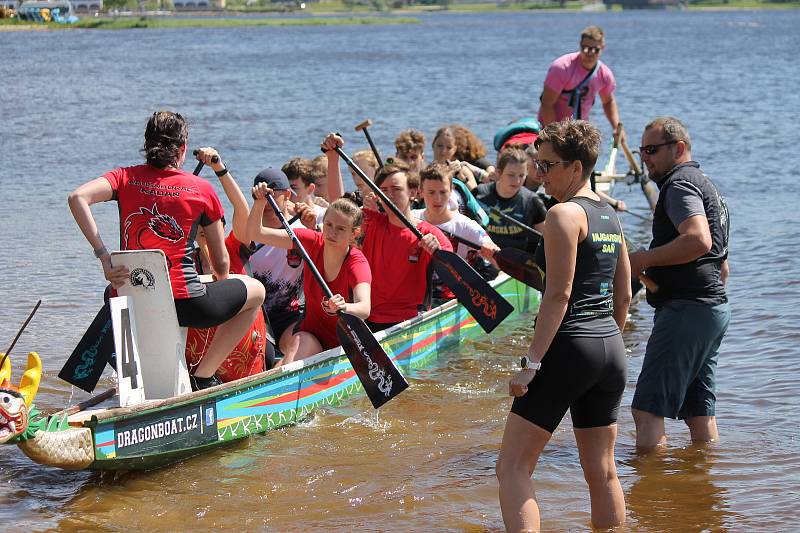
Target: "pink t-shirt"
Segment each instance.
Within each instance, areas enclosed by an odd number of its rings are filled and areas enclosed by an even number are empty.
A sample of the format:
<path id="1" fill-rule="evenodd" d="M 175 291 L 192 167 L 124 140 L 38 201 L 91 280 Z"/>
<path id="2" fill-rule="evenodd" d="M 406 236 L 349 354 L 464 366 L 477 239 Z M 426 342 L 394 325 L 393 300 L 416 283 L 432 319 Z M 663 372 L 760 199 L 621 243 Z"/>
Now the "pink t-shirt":
<path id="1" fill-rule="evenodd" d="M 558 93 L 575 88 L 591 72 L 582 66 L 579 57 L 580 53 L 576 52 L 561 56 L 554 61 L 549 68 L 544 83 L 546 87 Z M 615 79 L 610 68 L 601 61 L 597 70 L 585 89 L 581 104 L 581 118 L 587 120 L 595 99 L 598 94 L 602 97 L 611 95 L 616 87 Z M 569 94 L 560 94 L 555 106 L 556 122 L 571 117 L 574 109 L 568 106 Z M 538 115 L 538 120 L 542 121 L 541 108 Z"/>

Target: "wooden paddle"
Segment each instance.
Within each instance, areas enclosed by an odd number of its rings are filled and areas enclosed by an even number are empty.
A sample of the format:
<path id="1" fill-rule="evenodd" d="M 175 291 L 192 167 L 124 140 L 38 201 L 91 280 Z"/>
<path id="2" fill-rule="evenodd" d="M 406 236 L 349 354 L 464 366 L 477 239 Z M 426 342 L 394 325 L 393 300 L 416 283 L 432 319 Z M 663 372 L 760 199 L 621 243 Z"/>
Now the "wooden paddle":
<path id="1" fill-rule="evenodd" d="M 657 185 L 645 175 L 642 169 L 636 161 L 633 154 L 624 139 L 621 143 L 622 148 L 629 165 L 640 184 L 642 190 L 652 210 L 654 210 L 658 199 L 659 193 Z"/>
<path id="2" fill-rule="evenodd" d="M 470 313 L 487 333 L 496 328 L 513 310 L 513 306 L 507 301 L 458 255 L 452 252 L 440 249 L 433 254 L 434 268 L 440 279 L 455 295 L 458 300 Z M 381 190 L 352 160 L 341 148 L 337 147 L 335 150 L 351 169 L 356 172 L 359 176 L 381 200 L 383 206 L 389 208 L 394 214 L 419 240 L 423 238 L 422 234 L 385 195 Z"/>
<path id="3" fill-rule="evenodd" d="M 632 278 L 632 294 L 634 295 L 640 290 L 643 284 L 652 294 L 658 292 L 659 288 L 658 284 L 652 280 L 653 279 L 643 273 L 641 273 L 636 276 Z M 631 246 L 626 239 L 626 244 L 630 253 Z M 636 249 L 641 249 L 642 247 L 636 245 Z"/>
<path id="4" fill-rule="evenodd" d="M 0 369 L 5 362 L 6 358 L 8 358 L 12 350 L 16 344 L 21 335 L 29 323 L 40 306 L 41 302 L 41 299 L 37 301 L 37 302 L 27 318 L 19 330 L 8 349 L 6 351 L 1 361 L 0 359 Z"/>
<path id="5" fill-rule="evenodd" d="M 366 120 L 359 124 L 354 127 L 355 131 L 363 131 L 367 141 L 376 158 L 379 168 L 383 167 L 382 159 L 378 150 L 372 139 L 370 134 L 367 128 L 372 125 L 372 121 L 370 119 L 366 119 Z"/>
<path id="6" fill-rule="evenodd" d="M 375 338 L 373 333 L 359 317 L 339 311 L 336 334 L 353 368 L 375 409 L 392 399 L 408 387 L 408 383 L 395 365 Z M 271 195 L 267 195 L 267 200 L 290 238 L 327 298 L 333 298 L 332 292 L 283 215 L 274 199 Z"/>
<path id="7" fill-rule="evenodd" d="M 542 273 L 537 264 L 533 255 L 519 249 L 511 248 L 503 248 L 496 252 L 493 257 L 502 271 L 524 283 L 540 291 L 544 291 L 544 282 L 542 277 Z M 450 238 L 473 249 L 479 250 L 482 246 L 469 240 L 444 230 L 440 230 Z"/>

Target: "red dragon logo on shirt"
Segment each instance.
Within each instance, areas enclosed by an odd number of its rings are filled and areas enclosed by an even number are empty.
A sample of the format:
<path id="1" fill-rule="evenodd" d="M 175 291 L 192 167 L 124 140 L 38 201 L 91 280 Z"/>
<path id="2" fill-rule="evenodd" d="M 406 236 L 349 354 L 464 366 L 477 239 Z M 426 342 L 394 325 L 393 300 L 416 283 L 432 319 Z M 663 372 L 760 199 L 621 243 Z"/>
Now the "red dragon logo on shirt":
<path id="1" fill-rule="evenodd" d="M 172 216 L 159 213 L 155 203 L 151 209 L 142 206 L 138 212 L 134 212 L 125 219 L 124 230 L 125 249 L 160 249 L 160 240 L 166 240 L 173 243 L 185 238 L 184 232 Z"/>

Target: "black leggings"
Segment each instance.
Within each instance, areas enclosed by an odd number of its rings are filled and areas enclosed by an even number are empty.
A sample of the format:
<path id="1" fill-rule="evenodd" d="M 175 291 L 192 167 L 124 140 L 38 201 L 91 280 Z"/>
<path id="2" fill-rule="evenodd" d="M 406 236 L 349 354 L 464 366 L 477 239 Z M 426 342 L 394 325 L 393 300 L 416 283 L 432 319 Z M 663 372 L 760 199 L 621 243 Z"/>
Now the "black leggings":
<path id="1" fill-rule="evenodd" d="M 209 328 L 223 324 L 238 314 L 246 302 L 247 298 L 247 291 L 245 283 L 241 279 L 231 278 L 206 284 L 206 294 L 202 296 L 174 300 L 179 324 L 184 327 Z"/>
<path id="2" fill-rule="evenodd" d="M 555 431 L 569 408 L 574 428 L 590 428 L 607 426 L 616 422 L 620 403 L 626 382 L 626 359 L 624 343 L 620 334 L 607 338 L 573 337 L 558 333 L 542 360 L 542 366 L 533 379 L 525 395 L 514 399 L 511 411 L 551 433 Z"/>

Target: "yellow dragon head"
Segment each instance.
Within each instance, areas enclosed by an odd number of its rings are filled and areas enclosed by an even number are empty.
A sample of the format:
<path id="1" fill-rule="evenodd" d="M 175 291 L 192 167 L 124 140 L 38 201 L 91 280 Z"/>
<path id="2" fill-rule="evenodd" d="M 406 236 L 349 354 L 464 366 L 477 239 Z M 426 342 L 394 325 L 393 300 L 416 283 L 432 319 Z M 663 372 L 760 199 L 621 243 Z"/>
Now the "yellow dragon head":
<path id="1" fill-rule="evenodd" d="M 42 368 L 42 363 L 37 353 L 31 351 L 28 355 L 27 368 L 22 377 L 18 387 L 11 384 L 11 363 L 9 358 L 0 353 L 1 364 L 0 369 L 0 444 L 3 444 L 25 432 L 29 423 L 29 412 L 40 383 Z"/>

